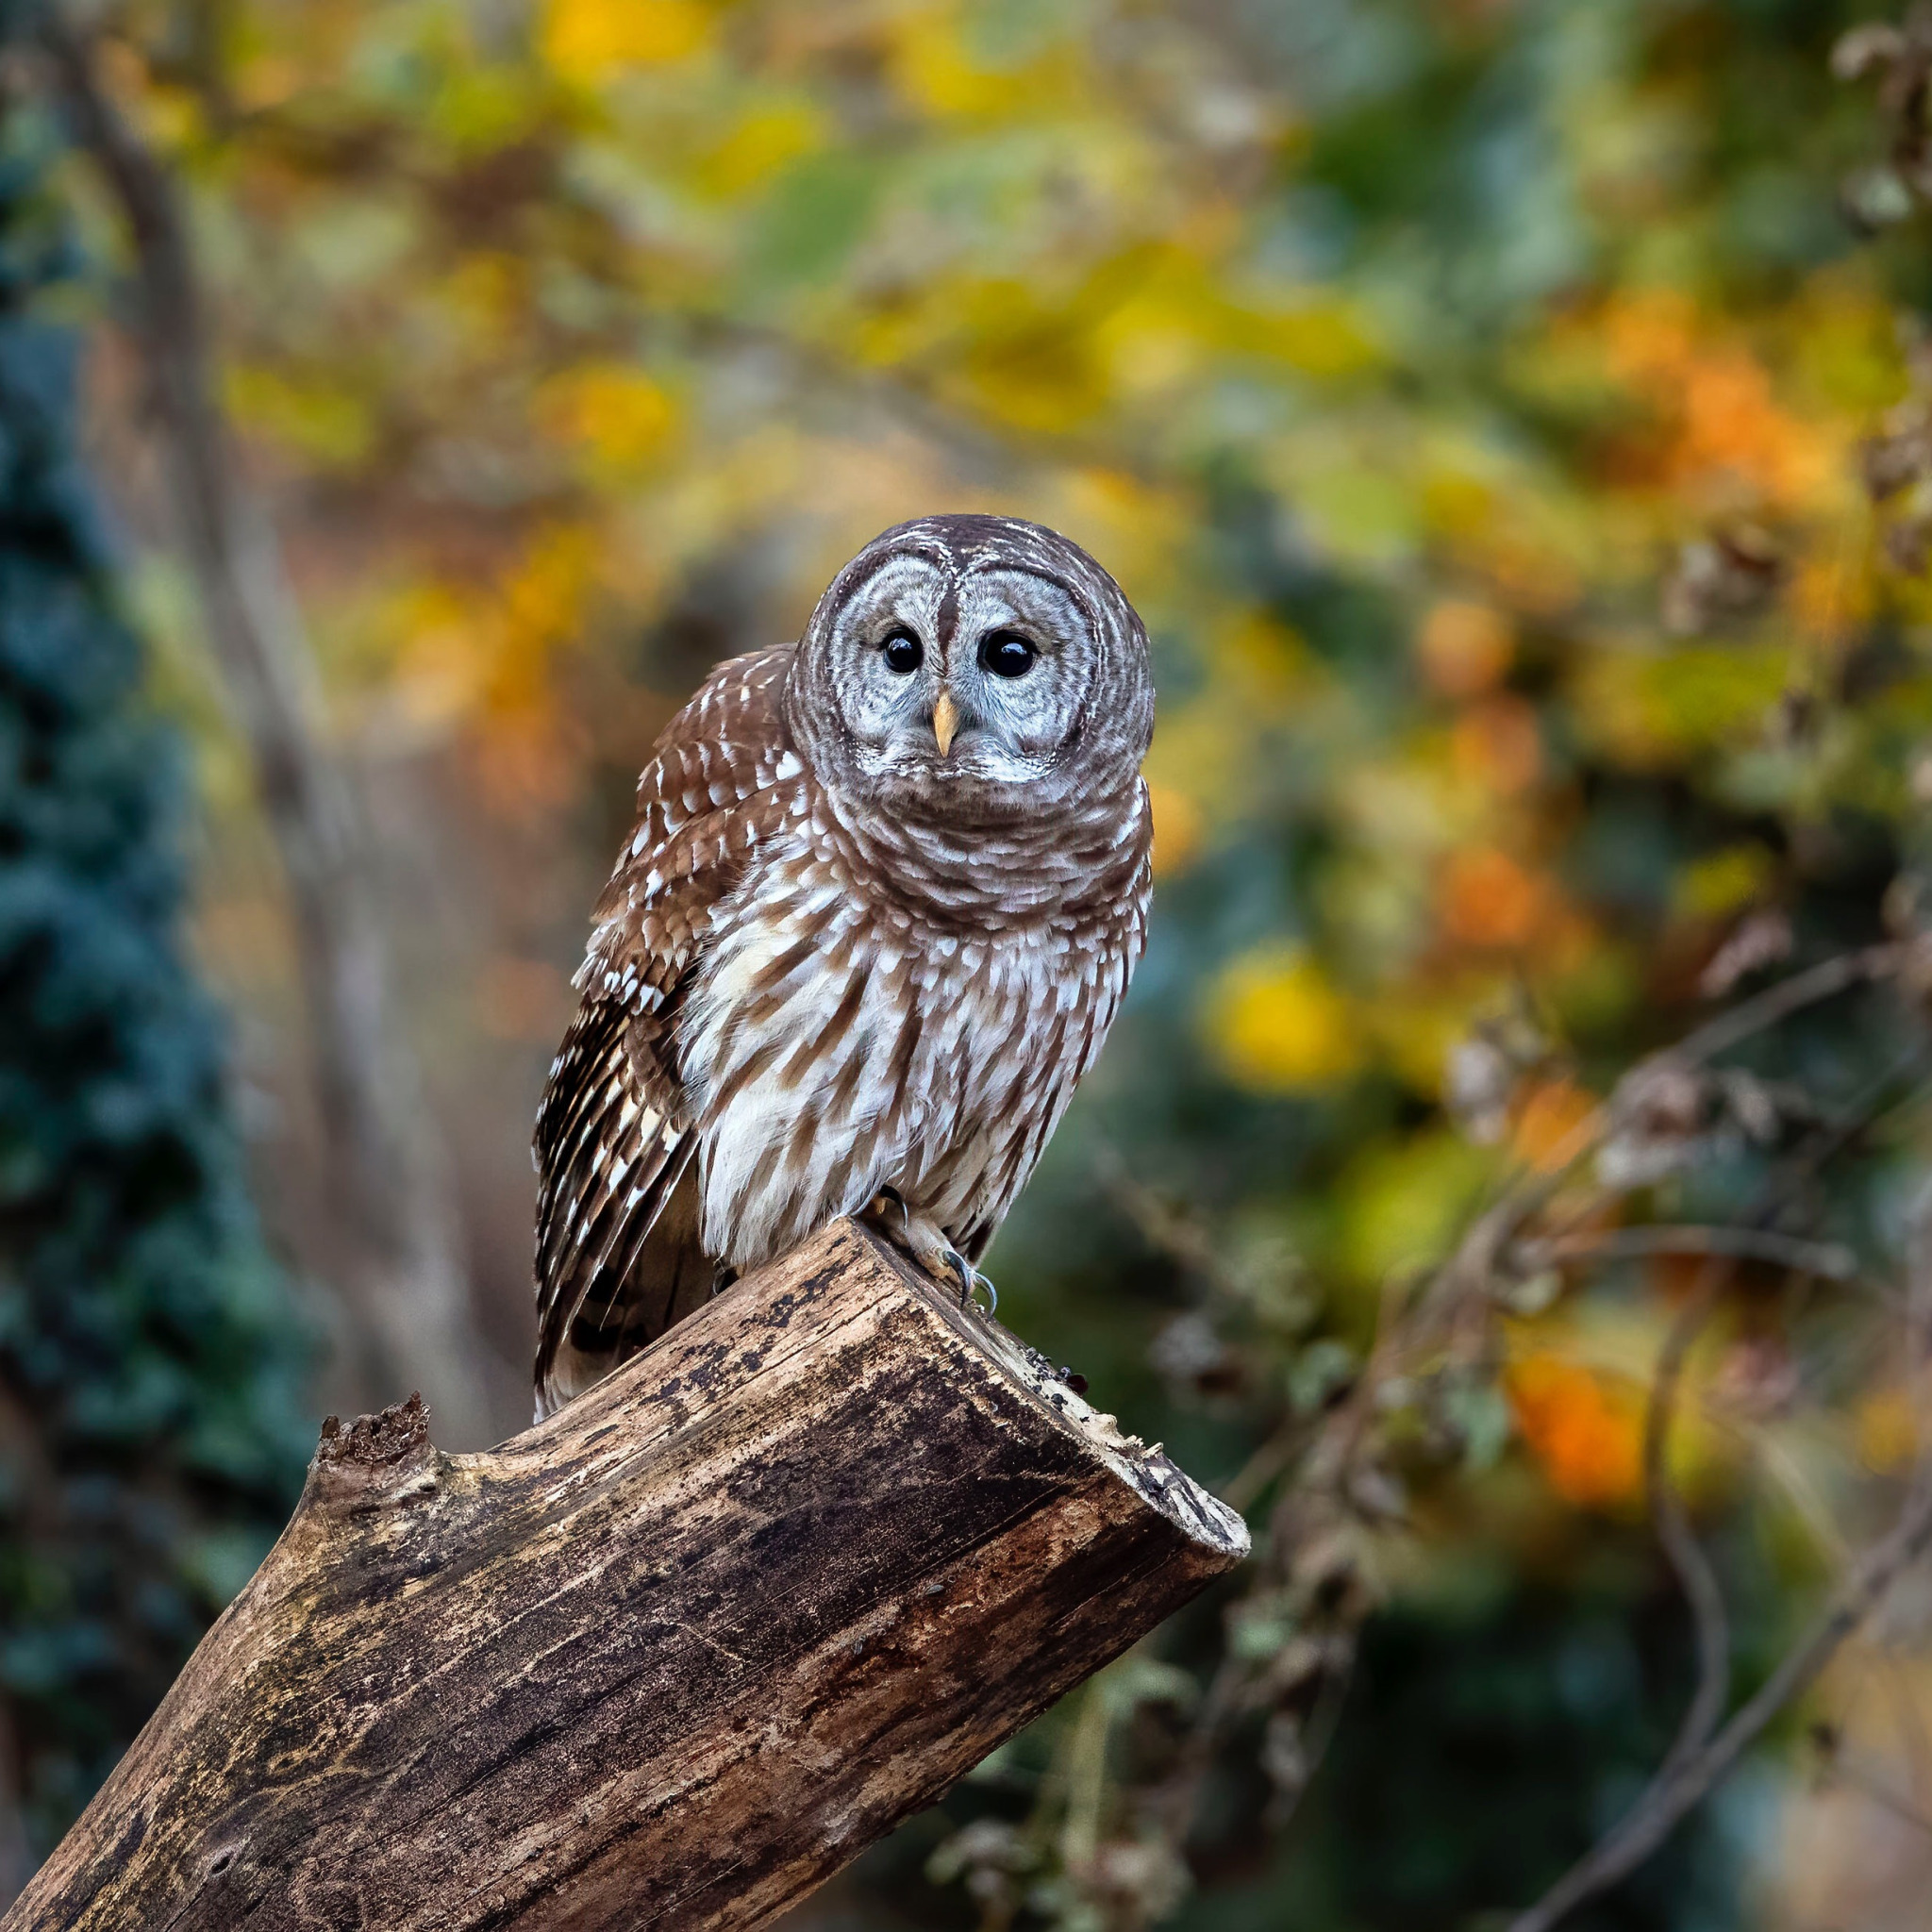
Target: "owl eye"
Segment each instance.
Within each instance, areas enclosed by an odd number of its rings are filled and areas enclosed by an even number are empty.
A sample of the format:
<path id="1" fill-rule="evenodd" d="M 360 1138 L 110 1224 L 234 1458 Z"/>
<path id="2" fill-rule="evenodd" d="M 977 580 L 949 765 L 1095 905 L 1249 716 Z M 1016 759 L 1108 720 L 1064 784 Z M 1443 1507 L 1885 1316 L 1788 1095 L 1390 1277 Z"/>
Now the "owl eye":
<path id="1" fill-rule="evenodd" d="M 1015 678 L 1024 675 L 1032 667 L 1038 656 L 1037 648 L 1028 639 L 1014 631 L 995 631 L 983 640 L 980 651 L 980 661 L 985 669 L 996 675 L 1007 678 Z"/>
<path id="2" fill-rule="evenodd" d="M 898 675 L 908 675 L 919 668 L 924 658 L 924 649 L 919 638 L 908 629 L 902 626 L 890 633 L 883 641 L 883 657 L 888 669 Z"/>

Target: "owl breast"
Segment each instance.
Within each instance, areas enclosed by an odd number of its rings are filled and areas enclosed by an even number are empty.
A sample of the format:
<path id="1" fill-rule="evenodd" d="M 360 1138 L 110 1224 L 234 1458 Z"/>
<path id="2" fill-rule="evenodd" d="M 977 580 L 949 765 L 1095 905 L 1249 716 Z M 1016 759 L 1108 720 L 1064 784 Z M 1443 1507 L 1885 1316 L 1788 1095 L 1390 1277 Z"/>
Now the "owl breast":
<path id="1" fill-rule="evenodd" d="M 741 1270 L 786 1251 L 833 1217 L 860 1210 L 883 1187 L 896 1189 L 911 1211 L 940 1225 L 961 1254 L 977 1259 L 1017 1193 L 1112 1020 L 1141 942 L 1144 894 L 1101 920 L 1066 912 L 976 931 L 857 885 L 820 821 L 806 821 L 765 850 L 712 920 L 713 938 L 680 1029 L 679 1066 L 699 1126 L 702 1240 L 707 1252 Z"/>

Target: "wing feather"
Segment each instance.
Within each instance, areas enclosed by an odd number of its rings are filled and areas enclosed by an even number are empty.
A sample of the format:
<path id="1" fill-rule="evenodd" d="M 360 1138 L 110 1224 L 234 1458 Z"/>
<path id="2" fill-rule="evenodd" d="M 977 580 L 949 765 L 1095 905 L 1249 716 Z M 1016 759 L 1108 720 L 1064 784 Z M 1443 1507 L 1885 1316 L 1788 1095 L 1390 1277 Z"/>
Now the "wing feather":
<path id="1" fill-rule="evenodd" d="M 536 1281 L 539 1339 L 534 1372 L 540 1420 L 710 1295 L 716 1269 L 699 1246 L 694 1156 L 697 1137 L 676 1066 L 676 1017 L 700 963 L 713 908 L 735 888 L 761 840 L 786 822 L 795 791 L 807 781 L 784 724 L 778 697 L 792 646 L 724 662 L 665 730 L 639 781 L 637 824 L 595 911 L 592 936 L 576 981 L 583 1000 L 555 1060 L 538 1115 L 534 1147 L 539 1181 Z"/>

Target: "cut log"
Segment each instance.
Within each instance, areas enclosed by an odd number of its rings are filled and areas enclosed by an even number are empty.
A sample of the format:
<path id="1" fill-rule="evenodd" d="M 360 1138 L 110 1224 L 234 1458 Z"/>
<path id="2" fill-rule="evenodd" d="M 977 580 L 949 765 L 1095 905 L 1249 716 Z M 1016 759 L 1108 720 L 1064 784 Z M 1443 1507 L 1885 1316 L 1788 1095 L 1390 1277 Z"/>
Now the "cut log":
<path id="1" fill-rule="evenodd" d="M 1246 1554 L 1241 1520 L 1066 1388 L 1040 1357 L 978 1311 L 965 1310 L 867 1231 L 844 1222 L 731 1290 L 546 1423 L 487 1454 L 447 1457 L 432 1448 L 419 1401 L 324 1435 L 300 1506 L 260 1571 L 206 1637 L 158 1711 L 1 1926 L 0 1932 L 296 1931 L 755 1927 L 794 1903 Z"/>

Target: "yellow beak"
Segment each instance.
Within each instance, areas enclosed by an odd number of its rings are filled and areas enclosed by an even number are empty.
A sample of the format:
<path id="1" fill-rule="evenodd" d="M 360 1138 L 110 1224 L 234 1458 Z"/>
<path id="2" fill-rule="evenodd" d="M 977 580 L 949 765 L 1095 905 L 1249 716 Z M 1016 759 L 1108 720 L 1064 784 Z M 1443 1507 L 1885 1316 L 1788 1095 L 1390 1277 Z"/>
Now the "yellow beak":
<path id="1" fill-rule="evenodd" d="M 932 724 L 939 751 L 942 758 L 947 758 L 959 723 L 959 715 L 956 703 L 949 691 L 941 690 L 933 710 Z"/>

